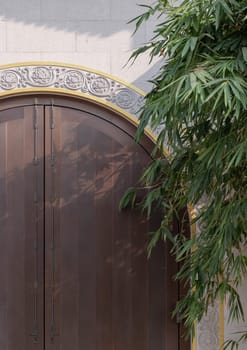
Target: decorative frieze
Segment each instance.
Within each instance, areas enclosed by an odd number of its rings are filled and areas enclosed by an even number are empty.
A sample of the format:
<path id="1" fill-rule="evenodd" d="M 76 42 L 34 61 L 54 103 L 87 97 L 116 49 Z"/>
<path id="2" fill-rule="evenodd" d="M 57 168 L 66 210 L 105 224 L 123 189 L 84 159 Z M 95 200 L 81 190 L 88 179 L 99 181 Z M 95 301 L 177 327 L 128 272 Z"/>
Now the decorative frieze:
<path id="1" fill-rule="evenodd" d="M 24 66 L 19 66 L 6 69 L 7 68 L 0 69 L 0 93 L 12 90 L 36 88 L 46 88 L 61 89 L 79 93 L 87 94 L 108 102 L 137 117 L 141 106 L 143 103 L 143 96 L 141 93 L 125 84 L 102 74 L 93 72 L 78 68 L 67 67 L 56 65 L 28 65 Z"/>

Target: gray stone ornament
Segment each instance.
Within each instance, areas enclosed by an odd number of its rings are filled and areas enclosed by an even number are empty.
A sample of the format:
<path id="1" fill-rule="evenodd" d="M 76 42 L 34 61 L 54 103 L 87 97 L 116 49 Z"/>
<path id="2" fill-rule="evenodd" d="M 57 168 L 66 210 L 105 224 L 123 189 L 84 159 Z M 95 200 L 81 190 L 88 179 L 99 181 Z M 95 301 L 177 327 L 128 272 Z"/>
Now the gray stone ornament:
<path id="1" fill-rule="evenodd" d="M 0 94 L 6 92 L 22 90 L 34 88 L 40 88 L 43 92 L 45 88 L 48 88 L 58 90 L 67 90 L 68 92 L 81 93 L 98 98 L 100 100 L 111 103 L 113 105 L 131 114 L 134 118 L 138 119 L 140 108 L 143 104 L 144 93 L 132 87 L 102 73 L 92 72 L 86 69 L 55 64 L 44 65 L 31 64 L 15 66 L 8 68 L 0 68 Z"/>

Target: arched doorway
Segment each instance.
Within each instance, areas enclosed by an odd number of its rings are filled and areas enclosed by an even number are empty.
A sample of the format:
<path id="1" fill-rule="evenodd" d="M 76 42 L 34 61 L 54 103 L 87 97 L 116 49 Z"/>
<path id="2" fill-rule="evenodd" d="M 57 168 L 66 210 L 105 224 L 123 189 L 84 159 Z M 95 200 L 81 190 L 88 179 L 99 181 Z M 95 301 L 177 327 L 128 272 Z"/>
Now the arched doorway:
<path id="1" fill-rule="evenodd" d="M 135 127 L 117 114 L 89 102 L 57 96 L 37 95 L 7 99 L 1 103 L 0 114 L 0 217 L 1 223 L 0 246 L 0 350 L 21 350 L 109 350 L 173 350 L 186 349 L 180 337 L 180 325 L 171 319 L 171 312 L 179 296 L 179 285 L 172 280 L 177 267 L 170 255 L 168 245 L 159 244 L 150 260 L 146 258 L 147 232 L 153 230 L 159 221 L 158 215 L 148 222 L 138 211 L 119 211 L 118 206 L 120 198 L 128 187 L 135 185 L 144 168 L 150 161 L 151 141 L 146 137 L 139 146 L 134 141 Z"/>

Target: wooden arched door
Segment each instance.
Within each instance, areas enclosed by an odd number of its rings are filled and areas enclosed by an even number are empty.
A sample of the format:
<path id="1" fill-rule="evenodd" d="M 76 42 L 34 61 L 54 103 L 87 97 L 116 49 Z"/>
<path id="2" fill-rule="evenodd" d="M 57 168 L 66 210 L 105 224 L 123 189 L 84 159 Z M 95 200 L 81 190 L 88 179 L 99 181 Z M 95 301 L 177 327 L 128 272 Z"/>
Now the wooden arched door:
<path id="1" fill-rule="evenodd" d="M 135 128 L 114 113 L 82 101 L 75 101 L 60 97 L 49 98 L 41 95 L 37 100 L 32 97 L 16 98 L 2 102 L 0 114 L 0 244 L 0 350 L 128 350 L 180 350 L 180 327 L 171 317 L 171 311 L 178 297 L 179 286 L 171 279 L 177 269 L 169 254 L 167 246 L 160 244 L 149 261 L 146 256 L 147 231 L 156 228 L 158 217 L 149 222 L 138 212 L 128 211 L 120 212 L 118 208 L 119 201 L 127 187 L 135 185 L 143 169 L 150 161 L 149 152 L 152 146 L 150 141 L 146 140 L 139 146 L 133 140 Z"/>

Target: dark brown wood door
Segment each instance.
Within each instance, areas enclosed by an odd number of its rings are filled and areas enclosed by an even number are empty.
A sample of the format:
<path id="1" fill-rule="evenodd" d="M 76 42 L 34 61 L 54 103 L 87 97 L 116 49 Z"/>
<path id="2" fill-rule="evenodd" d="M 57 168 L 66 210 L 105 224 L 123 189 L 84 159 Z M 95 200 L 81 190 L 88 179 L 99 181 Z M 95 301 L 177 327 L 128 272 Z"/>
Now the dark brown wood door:
<path id="1" fill-rule="evenodd" d="M 43 349 L 43 311 L 44 307 L 43 292 L 43 271 L 44 213 L 43 208 L 44 204 L 43 189 L 44 180 L 43 173 L 44 166 L 43 161 L 44 138 L 43 133 L 43 108 L 30 106 L 4 110 L 0 114 L 0 284 L 0 350 L 26 350 Z"/>
<path id="2" fill-rule="evenodd" d="M 150 160 L 149 144 L 137 145 L 133 140 L 134 128 L 112 113 L 84 103 L 55 98 L 52 104 L 45 98 L 39 98 L 39 105 L 20 107 L 20 101 L 16 101 L 16 107 L 0 111 L 0 216 L 1 220 L 0 251 L 0 350 L 8 350 L 84 350 L 180 350 L 179 327 L 171 317 L 171 311 L 178 297 L 179 288 L 172 278 L 177 268 L 170 256 L 167 246 L 159 244 L 151 259 L 147 260 L 147 231 L 153 230 L 158 223 L 158 215 L 149 222 L 139 212 L 128 211 L 120 212 L 118 208 L 120 199 L 127 187 L 135 185 L 143 170 Z"/>

